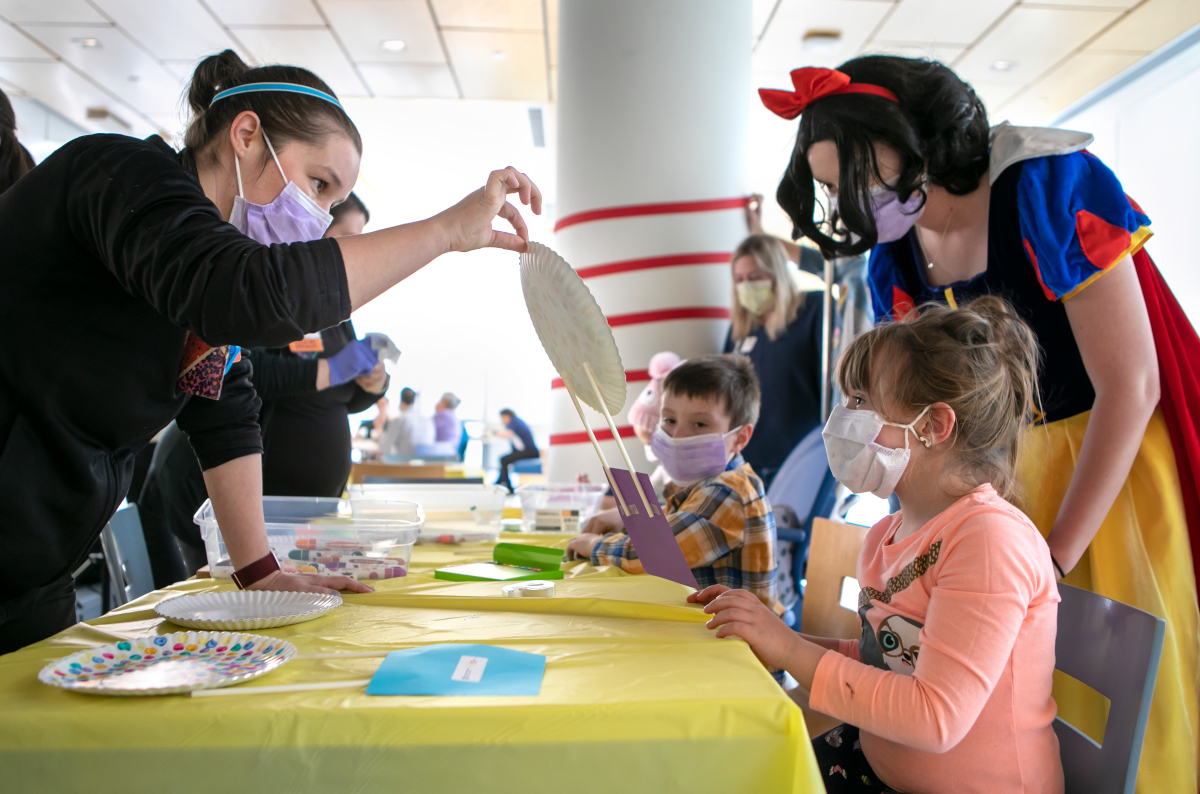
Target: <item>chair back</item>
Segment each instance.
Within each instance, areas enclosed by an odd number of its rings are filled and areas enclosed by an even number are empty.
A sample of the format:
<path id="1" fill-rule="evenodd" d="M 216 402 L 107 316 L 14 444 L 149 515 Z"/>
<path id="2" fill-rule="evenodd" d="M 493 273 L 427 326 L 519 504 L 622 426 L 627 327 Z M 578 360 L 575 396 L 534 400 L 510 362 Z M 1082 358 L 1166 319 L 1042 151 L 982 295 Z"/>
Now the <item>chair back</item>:
<path id="1" fill-rule="evenodd" d="M 843 578 L 856 576 L 856 564 L 861 547 L 869 528 L 818 517 L 812 520 L 807 572 L 807 585 L 802 606 L 801 629 L 805 634 L 846 639 L 857 639 L 861 633 L 861 622 L 856 612 L 845 609 L 839 604 Z"/>
<path id="2" fill-rule="evenodd" d="M 110 605 L 105 605 L 105 610 L 124 604 L 154 590 L 153 575 L 137 506 L 131 504 L 116 512 L 101 533 L 102 546 L 110 579 Z"/>
<path id="3" fill-rule="evenodd" d="M 1166 621 L 1136 608 L 1081 589 L 1059 583 L 1060 600 L 1056 644 L 1056 668 L 1109 698 L 1110 708 L 1101 746 L 1059 717 L 1053 725 L 1059 740 L 1067 794 L 1134 794 L 1141 750 L 1164 640 Z"/>

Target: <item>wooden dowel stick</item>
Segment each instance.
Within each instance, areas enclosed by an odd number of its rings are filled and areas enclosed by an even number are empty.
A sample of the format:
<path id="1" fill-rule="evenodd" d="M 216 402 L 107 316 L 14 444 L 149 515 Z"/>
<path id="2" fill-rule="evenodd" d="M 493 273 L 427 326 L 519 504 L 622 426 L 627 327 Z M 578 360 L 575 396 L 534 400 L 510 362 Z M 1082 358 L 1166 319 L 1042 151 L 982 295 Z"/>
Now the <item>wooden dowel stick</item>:
<path id="1" fill-rule="evenodd" d="M 582 365 L 588 377 L 604 416 L 633 481 L 646 509 L 648 517 L 652 517 L 654 512 L 640 482 L 637 472 L 620 438 L 616 425 L 609 412 L 602 396 L 597 382 L 591 370 L 589 363 L 585 361 Z"/>
<path id="2" fill-rule="evenodd" d="M 303 660 L 341 658 L 368 658 L 385 657 L 392 651 L 374 651 L 372 652 L 339 652 L 307 654 L 299 654 L 292 658 L 296 661 Z"/>
<path id="3" fill-rule="evenodd" d="M 570 382 L 564 377 L 564 384 L 592 444 L 601 462 L 605 474 L 623 512 L 627 516 L 631 515 L 626 501 L 617 487 L 609 466 L 598 442 L 584 414 L 580 403 Z"/>
<path id="4" fill-rule="evenodd" d="M 360 679 L 328 682 L 271 686 L 241 687 L 223 688 L 191 691 L 191 698 L 283 693 L 346 688 L 366 687 L 372 679 Z"/>

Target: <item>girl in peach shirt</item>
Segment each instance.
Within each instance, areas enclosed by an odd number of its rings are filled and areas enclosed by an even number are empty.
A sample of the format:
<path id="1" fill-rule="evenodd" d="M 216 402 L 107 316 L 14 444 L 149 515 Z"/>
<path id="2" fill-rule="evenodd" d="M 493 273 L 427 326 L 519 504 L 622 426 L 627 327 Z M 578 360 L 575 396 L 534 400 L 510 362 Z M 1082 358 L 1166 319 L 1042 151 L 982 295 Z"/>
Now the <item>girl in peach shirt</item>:
<path id="1" fill-rule="evenodd" d="M 718 637 L 735 636 L 747 641 L 764 665 L 788 670 L 810 694 L 810 707 L 846 722 L 812 742 L 829 792 L 1062 793 L 1064 784 L 1057 739 L 1051 726 L 1057 710 L 1051 694 L 1058 595 L 1051 552 L 1033 524 L 1013 505 L 1017 443 L 1035 405 L 1038 349 L 1029 329 L 1000 298 L 983 297 L 962 308 L 928 307 L 915 321 L 884 324 L 854 340 L 843 357 L 837 378 L 847 401 L 834 409 L 824 432 L 832 472 L 850 491 L 899 496 L 901 510 L 877 523 L 867 534 L 857 565 L 862 636 L 857 642 L 795 634 L 750 594 L 713 586 L 688 598 L 705 603 Z"/>

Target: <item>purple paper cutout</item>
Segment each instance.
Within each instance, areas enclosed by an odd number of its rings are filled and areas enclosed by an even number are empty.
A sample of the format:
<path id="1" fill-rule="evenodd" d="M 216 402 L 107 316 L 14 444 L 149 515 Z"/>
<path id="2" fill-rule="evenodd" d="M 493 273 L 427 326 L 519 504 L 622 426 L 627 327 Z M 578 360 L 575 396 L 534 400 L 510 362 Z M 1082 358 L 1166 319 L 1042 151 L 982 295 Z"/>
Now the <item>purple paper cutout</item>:
<path id="1" fill-rule="evenodd" d="M 658 503 L 649 477 L 642 472 L 637 475 L 654 513 L 647 517 L 644 505 L 629 471 L 617 468 L 611 468 L 614 491 L 619 491 L 631 511 L 626 516 L 618 505 L 617 511 L 646 572 L 699 590 L 698 584 Z"/>

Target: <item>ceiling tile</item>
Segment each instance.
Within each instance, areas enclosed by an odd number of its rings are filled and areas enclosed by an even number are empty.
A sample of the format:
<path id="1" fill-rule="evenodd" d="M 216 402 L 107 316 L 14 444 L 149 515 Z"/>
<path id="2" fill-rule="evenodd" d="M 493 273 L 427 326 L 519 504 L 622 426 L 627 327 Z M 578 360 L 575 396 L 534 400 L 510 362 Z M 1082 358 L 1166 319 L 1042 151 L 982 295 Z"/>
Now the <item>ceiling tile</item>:
<path id="1" fill-rule="evenodd" d="M 766 26 L 772 12 L 777 4 L 781 0 L 752 0 L 752 27 L 751 27 L 753 39 L 757 41 L 765 31 Z"/>
<path id="2" fill-rule="evenodd" d="M 538 32 L 445 31 L 445 40 L 465 98 L 470 99 L 513 99 L 546 100 L 548 93 L 543 36 Z M 504 57 L 501 61 L 494 58 L 495 53 L 503 53 Z"/>
<path id="3" fill-rule="evenodd" d="M 860 53 L 861 55 L 878 54 L 895 55 L 908 58 L 925 58 L 941 62 L 945 64 L 951 64 L 965 51 L 965 47 L 933 44 L 918 44 L 882 41 L 875 40 L 866 45 Z"/>
<path id="4" fill-rule="evenodd" d="M 1003 119 L 1003 115 L 999 109 L 1008 99 L 1021 88 L 1018 84 L 981 79 L 968 81 L 983 103 L 988 113 L 989 123 L 993 124 Z"/>
<path id="5" fill-rule="evenodd" d="M 96 23 L 107 23 L 103 16 L 84 0 L 0 0 L 0 16 L 11 22 Z"/>
<path id="6" fill-rule="evenodd" d="M 445 63 L 445 58 L 425 0 L 321 0 L 321 5 L 334 29 L 355 61 L 381 63 L 413 63 L 436 64 Z M 405 48 L 399 52 L 390 52 L 382 48 L 382 41 L 400 40 L 405 42 Z"/>
<path id="7" fill-rule="evenodd" d="M 0 79 L 18 87 L 25 93 L 74 122 L 92 131 L 114 131 L 113 127 L 104 127 L 87 118 L 87 108 L 92 107 L 105 107 L 130 124 L 129 134 L 143 137 L 158 131 L 142 118 L 110 97 L 79 75 L 64 63 L 0 62 Z"/>
<path id="8" fill-rule="evenodd" d="M 192 62 L 234 46 L 234 42 L 225 31 L 196 0 L 173 0 L 169 13 L 163 13 L 163 0 L 98 0 L 98 5 L 118 24 L 143 46 L 161 60 Z"/>
<path id="9" fill-rule="evenodd" d="M 783 0 L 752 58 L 752 70 L 758 72 L 787 72 L 802 66 L 835 66 L 851 58 L 857 53 L 892 4 L 862 0 Z M 802 51 L 801 38 L 805 32 L 813 29 L 829 29 L 842 31 L 842 45 L 838 52 L 825 55 L 816 55 Z"/>
<path id="10" fill-rule="evenodd" d="M 969 82 L 983 82 L 1019 87 L 1039 78 L 1049 69 L 1087 41 L 1120 15 L 1120 11 L 1053 8 L 1018 7 L 959 60 L 954 66 L 959 75 Z M 1007 71 L 997 71 L 991 67 L 998 61 L 1008 61 L 1014 64 Z"/>
<path id="11" fill-rule="evenodd" d="M 1039 124 L 1045 122 L 1065 108 L 1135 63 L 1144 56 L 1134 53 L 1093 52 L 1086 50 L 1077 54 L 1064 64 L 1048 74 L 1027 89 L 1019 96 L 1004 104 L 999 110 L 996 121 L 1007 118 L 1015 124 Z"/>
<path id="12" fill-rule="evenodd" d="M 21 27 L 65 61 L 70 63 L 142 113 L 171 114 L 180 111 L 184 82 L 139 48 L 116 28 L 75 27 L 71 26 L 29 24 Z M 96 37 L 102 46 L 85 49 L 71 40 L 84 37 Z"/>
<path id="13" fill-rule="evenodd" d="M 1023 0 L 1027 4 L 1034 4 L 1062 6 L 1072 6 L 1095 7 L 1126 9 L 1136 6 L 1141 0 Z"/>
<path id="14" fill-rule="evenodd" d="M 0 23 L 0 59 L 48 59 L 53 60 L 53 56 L 33 42 L 18 30 L 9 25 Z"/>
<path id="15" fill-rule="evenodd" d="M 361 64 L 359 68 L 376 97 L 402 98 L 425 97 L 458 99 L 458 93 L 448 66 L 440 65 Z"/>
<path id="16" fill-rule="evenodd" d="M 1090 45 L 1090 49 L 1124 50 L 1148 52 L 1156 49 L 1200 23 L 1200 0 L 1149 0 L 1145 4 L 1130 13 Z"/>
<path id="17" fill-rule="evenodd" d="M 296 65 L 309 69 L 328 84 L 339 96 L 365 96 L 367 91 L 331 34 L 328 29 L 315 30 L 311 29 L 291 30 L 245 28 L 234 31 L 239 39 L 265 64 L 283 64 Z"/>
<path id="18" fill-rule="evenodd" d="M 874 37 L 887 41 L 971 44 L 1002 14 L 1013 5 L 1013 0 L 972 0 L 968 3 L 961 0 L 901 0 L 895 11 Z"/>
<path id="19" fill-rule="evenodd" d="M 542 0 L 432 0 L 440 27 L 462 27 L 510 30 L 541 30 L 543 26 Z"/>
<path id="20" fill-rule="evenodd" d="M 226 25 L 265 25 L 274 26 L 297 25 L 324 25 L 324 21 L 310 0 L 206 0 L 209 6 Z"/>

